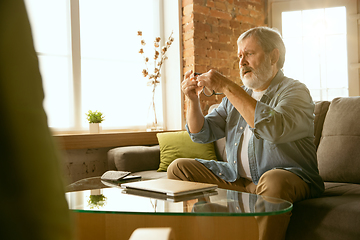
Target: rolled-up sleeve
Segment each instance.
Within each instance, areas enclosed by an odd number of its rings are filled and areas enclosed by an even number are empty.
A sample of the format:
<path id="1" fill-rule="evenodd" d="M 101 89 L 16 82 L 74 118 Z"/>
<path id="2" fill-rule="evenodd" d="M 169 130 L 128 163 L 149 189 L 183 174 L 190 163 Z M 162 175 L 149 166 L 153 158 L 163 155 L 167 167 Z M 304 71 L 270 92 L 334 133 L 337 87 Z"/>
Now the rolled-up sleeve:
<path id="1" fill-rule="evenodd" d="M 210 113 L 209 114 L 205 116 L 205 119 L 204 124 L 201 130 L 197 133 L 191 133 L 187 124 L 185 126 L 191 138 L 194 142 L 201 143 L 206 143 L 213 142 L 221 138 L 225 137 L 225 128 L 226 124 L 227 112 L 226 106 L 228 102 L 226 98 L 224 98 L 220 105 Z"/>

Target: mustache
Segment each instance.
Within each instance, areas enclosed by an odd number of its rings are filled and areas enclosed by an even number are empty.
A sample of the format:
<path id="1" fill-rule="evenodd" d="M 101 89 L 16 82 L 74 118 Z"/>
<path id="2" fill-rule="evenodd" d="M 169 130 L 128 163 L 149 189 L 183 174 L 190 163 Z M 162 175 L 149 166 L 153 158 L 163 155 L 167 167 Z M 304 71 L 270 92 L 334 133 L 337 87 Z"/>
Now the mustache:
<path id="1" fill-rule="evenodd" d="M 245 67 L 242 67 L 240 72 L 242 77 L 244 76 L 246 72 L 252 71 L 253 73 L 254 69 L 248 66 L 243 66 Z"/>

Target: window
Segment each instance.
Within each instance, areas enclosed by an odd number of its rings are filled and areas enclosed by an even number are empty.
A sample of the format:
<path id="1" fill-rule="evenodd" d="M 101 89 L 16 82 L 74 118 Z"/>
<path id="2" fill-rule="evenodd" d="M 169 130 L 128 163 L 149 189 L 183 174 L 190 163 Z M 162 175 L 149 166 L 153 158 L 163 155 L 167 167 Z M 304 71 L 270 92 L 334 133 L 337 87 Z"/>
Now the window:
<path id="1" fill-rule="evenodd" d="M 100 1 L 90 0 L 25 0 L 33 33 L 35 47 L 39 60 L 45 94 L 44 107 L 47 113 L 49 126 L 56 131 L 83 131 L 88 129 L 85 113 L 89 110 L 97 110 L 103 112 L 106 120 L 102 123 L 103 130 L 124 129 L 140 130 L 145 128 L 147 115 L 151 97 L 151 88 L 147 86 L 147 79 L 142 76 L 142 70 L 145 66 L 142 56 L 138 53 L 141 46 L 137 31 L 142 30 L 146 42 L 149 47 L 157 36 L 161 36 L 164 42 L 172 30 L 176 39 L 168 53 L 169 61 L 180 62 L 178 45 L 180 41 L 178 31 L 179 18 L 177 13 L 172 19 L 173 25 L 169 26 L 164 23 L 165 15 L 164 10 L 169 4 L 159 0 L 142 0 L 136 1 L 114 0 L 104 0 Z M 166 108 L 162 112 L 162 102 L 171 97 L 165 94 L 166 86 L 157 86 L 156 98 L 158 121 L 168 120 Z M 167 62 L 163 65 L 161 84 L 169 78 L 169 86 L 173 80 L 180 84 L 180 73 L 174 70 L 172 74 L 165 74 Z M 173 94 L 179 98 L 174 107 L 181 114 L 181 102 L 179 94 Z M 145 54 L 152 55 L 152 51 L 145 48 Z"/>
<path id="2" fill-rule="evenodd" d="M 273 26 L 281 31 L 285 44 L 287 53 L 284 68 L 285 75 L 301 81 L 306 84 L 310 91 L 314 101 L 321 100 L 331 100 L 336 97 L 341 97 L 359 95 L 359 86 L 358 73 L 357 69 L 353 69 L 350 65 L 358 62 L 357 47 L 357 41 L 353 41 L 354 37 L 357 38 L 357 28 L 356 19 L 351 20 L 351 15 L 356 15 L 356 1 L 348 0 L 341 0 L 339 1 L 328 1 L 324 3 L 304 1 L 278 2 L 274 1 L 272 5 L 272 12 Z"/>

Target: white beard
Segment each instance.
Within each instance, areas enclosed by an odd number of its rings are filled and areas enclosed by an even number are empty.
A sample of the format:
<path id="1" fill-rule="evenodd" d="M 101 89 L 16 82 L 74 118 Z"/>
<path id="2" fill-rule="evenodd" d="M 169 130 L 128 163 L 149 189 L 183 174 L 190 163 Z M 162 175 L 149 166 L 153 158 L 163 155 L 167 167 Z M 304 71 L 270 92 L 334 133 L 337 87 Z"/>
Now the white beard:
<path id="1" fill-rule="evenodd" d="M 240 77 L 244 85 L 249 88 L 255 90 L 260 89 L 269 81 L 272 76 L 272 70 L 271 66 L 270 57 L 269 55 L 266 55 L 264 60 L 258 69 L 254 70 L 253 68 L 247 66 L 241 67 L 240 72 Z M 249 73 L 244 76 L 244 72 L 251 70 L 251 77 Z"/>

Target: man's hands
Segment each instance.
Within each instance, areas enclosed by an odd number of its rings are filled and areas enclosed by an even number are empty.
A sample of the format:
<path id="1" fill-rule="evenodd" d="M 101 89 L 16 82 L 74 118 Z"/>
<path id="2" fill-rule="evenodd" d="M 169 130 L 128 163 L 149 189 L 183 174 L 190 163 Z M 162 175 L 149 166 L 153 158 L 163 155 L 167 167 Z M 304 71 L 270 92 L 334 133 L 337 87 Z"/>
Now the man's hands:
<path id="1" fill-rule="evenodd" d="M 194 76 L 193 72 L 190 70 L 185 75 L 182 85 L 182 90 L 189 100 L 187 112 L 187 119 L 190 132 L 195 133 L 200 131 L 203 125 L 204 119 L 200 108 L 199 95 L 204 86 L 211 91 L 220 92 L 224 93 L 227 98 L 244 118 L 249 125 L 249 126 L 254 127 L 254 117 L 257 101 L 249 95 L 238 85 L 225 77 L 215 70 L 211 70 L 198 76 Z"/>
<path id="2" fill-rule="evenodd" d="M 185 75 L 184 79 L 181 85 L 182 90 L 189 100 L 193 101 L 197 101 L 198 100 L 198 96 L 202 90 L 202 86 L 198 86 L 197 76 L 194 76 L 194 75 L 191 69 L 190 71 L 186 72 Z"/>
<path id="3" fill-rule="evenodd" d="M 198 100 L 198 97 L 204 87 L 206 87 L 207 91 L 211 94 L 213 91 L 218 92 L 222 92 L 222 91 L 227 84 L 229 84 L 230 80 L 225 77 L 218 72 L 214 70 L 211 70 L 207 72 L 197 76 L 194 76 L 194 74 L 191 69 L 190 71 L 186 72 L 184 79 L 182 83 L 182 90 L 184 93 L 189 99 L 190 100 L 194 101 Z"/>
<path id="4" fill-rule="evenodd" d="M 224 88 L 229 84 L 229 80 L 231 83 L 231 81 L 215 70 L 209 70 L 209 71 L 205 73 L 200 75 L 197 77 L 198 85 L 199 86 L 203 88 L 204 87 L 206 87 L 209 93 L 216 92 L 223 92 Z"/>

